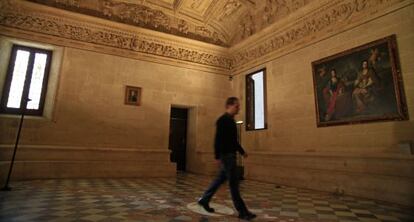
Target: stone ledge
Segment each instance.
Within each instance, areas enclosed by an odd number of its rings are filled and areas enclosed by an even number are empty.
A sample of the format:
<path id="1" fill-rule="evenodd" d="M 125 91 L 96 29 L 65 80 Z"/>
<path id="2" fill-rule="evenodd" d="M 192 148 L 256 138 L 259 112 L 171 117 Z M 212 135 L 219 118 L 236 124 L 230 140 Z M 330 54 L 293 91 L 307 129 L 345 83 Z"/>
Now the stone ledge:
<path id="1" fill-rule="evenodd" d="M 350 154 L 342 155 L 339 153 L 318 153 L 313 154 L 303 153 L 261 153 L 251 152 L 249 158 L 245 160 L 245 165 L 248 167 L 254 167 L 255 165 L 259 165 L 269 167 L 278 167 L 299 170 L 313 170 L 337 173 L 351 174 L 357 176 L 362 176 L 366 175 L 373 176 L 382 176 L 393 177 L 396 179 L 414 179 L 414 162 L 412 157 L 406 158 L 402 158 L 398 155 L 393 158 L 386 158 L 381 154 L 364 155 L 358 154 Z"/>
<path id="2" fill-rule="evenodd" d="M 142 177 L 146 178 L 155 177 L 173 177 L 176 173 L 175 166 L 172 164 L 167 162 L 163 164 L 159 163 L 159 162 L 151 164 L 135 161 L 16 161 L 14 166 L 11 180 L 19 180 L 40 179 L 57 178 L 61 179 L 68 178 L 129 178 Z M 10 161 L 0 161 L 0 182 L 4 182 L 6 178 L 9 167 Z"/>
<path id="3" fill-rule="evenodd" d="M 317 190 L 327 192 L 343 191 L 347 195 L 357 196 L 362 197 L 395 203 L 408 206 L 414 206 L 414 180 L 409 178 L 398 178 L 390 176 L 381 176 L 365 174 L 363 175 L 354 173 L 346 172 L 323 170 L 308 169 L 304 168 L 282 167 L 266 165 L 246 166 L 246 178 L 254 180 L 261 181 L 302 188 Z"/>
<path id="4" fill-rule="evenodd" d="M 250 152 L 250 156 L 245 162 L 246 178 L 261 181 L 296 187 L 316 190 L 328 192 L 343 191 L 348 195 L 358 196 L 410 206 L 414 206 L 414 164 L 413 157 L 396 153 L 395 154 L 381 153 L 352 153 L 330 152 Z"/>
<path id="5" fill-rule="evenodd" d="M 156 148 L 150 148 L 150 149 L 140 146 L 136 148 L 120 147 L 107 147 L 85 146 L 80 146 L 60 145 L 19 145 L 19 148 L 30 149 L 43 149 L 64 150 L 85 150 L 89 151 L 93 150 L 106 151 L 119 151 L 140 152 L 149 152 L 164 153 L 168 153 L 171 151 L 167 150 L 164 150 Z M 8 144 L 0 144 L 0 149 L 14 148 L 14 145 Z"/>
<path id="6" fill-rule="evenodd" d="M 143 162 L 162 161 L 169 162 L 169 150 L 166 148 L 165 150 L 155 149 L 144 149 L 122 148 L 110 148 L 88 147 L 42 145 L 22 145 L 17 148 L 16 160 L 21 161 L 63 161 L 67 160 L 72 161 L 126 161 L 138 161 Z M 0 161 L 9 160 L 12 156 L 13 146 L 9 145 L 0 145 Z"/>
<path id="7" fill-rule="evenodd" d="M 174 163 L 170 163 L 168 150 L 151 149 L 113 148 L 81 147 L 60 146 L 46 145 L 23 145 L 18 148 L 15 165 L 13 171 L 13 180 L 32 179 L 55 178 L 94 178 L 105 177 L 109 178 L 136 177 L 161 177 L 174 176 L 176 171 Z M 5 180 L 8 171 L 13 149 L 11 145 L 0 145 L 0 181 Z"/>
<path id="8" fill-rule="evenodd" d="M 385 153 L 387 152 L 379 153 L 371 153 L 363 152 L 359 153 L 353 152 L 268 152 L 256 151 L 252 151 L 248 153 L 252 155 L 279 156 L 298 156 L 321 157 L 340 157 L 344 158 L 349 157 L 357 158 L 372 159 L 384 159 L 407 160 L 414 160 L 414 155 L 409 155 L 398 153 Z"/>

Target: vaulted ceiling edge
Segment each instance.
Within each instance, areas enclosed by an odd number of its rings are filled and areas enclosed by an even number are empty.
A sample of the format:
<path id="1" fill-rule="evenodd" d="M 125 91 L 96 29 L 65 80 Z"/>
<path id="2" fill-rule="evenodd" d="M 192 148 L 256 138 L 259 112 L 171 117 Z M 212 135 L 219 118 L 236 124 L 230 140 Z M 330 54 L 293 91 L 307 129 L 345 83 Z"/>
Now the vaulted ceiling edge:
<path id="1" fill-rule="evenodd" d="M 314 10 L 310 13 L 297 20 L 292 21 L 284 26 L 275 26 L 266 33 L 261 33 L 246 40 L 242 44 L 236 45 L 230 48 L 230 54 L 232 57 L 232 75 L 237 74 L 252 67 L 262 64 L 281 55 L 292 51 L 318 41 L 322 39 L 353 27 L 361 23 L 382 15 L 393 9 L 393 7 L 400 8 L 414 4 L 412 0 L 338 0 L 336 1 L 331 1 L 327 4 Z"/>
<path id="2" fill-rule="evenodd" d="M 27 4 L 23 1 L 10 1 L 0 1 L 0 25 L 49 35 L 56 37 L 101 45 L 159 56 L 209 66 L 216 67 L 228 70 L 231 68 L 231 61 L 227 55 L 221 50 L 213 50 L 208 47 L 195 46 L 190 44 L 180 43 L 173 38 L 169 40 L 166 38 L 159 38 L 159 36 L 145 34 L 138 31 L 128 31 L 83 21 L 79 21 L 79 18 L 59 17 L 33 7 L 33 5 Z"/>
<path id="3" fill-rule="evenodd" d="M 148 55 L 152 58 L 163 58 L 178 61 L 177 64 L 186 63 L 191 63 L 195 66 L 210 67 L 223 73 L 234 74 L 275 58 L 282 54 L 310 44 L 328 36 L 350 28 L 381 15 L 398 7 L 414 4 L 413 0 L 351 0 L 321 1 L 320 7 L 315 3 L 309 4 L 307 9 L 302 11 L 301 17 L 291 16 L 288 21 L 276 22 L 260 32 L 229 48 L 189 39 L 116 22 L 108 22 L 102 19 L 45 6 L 26 1 L 4 0 L 0 2 L 0 26 L 56 37 L 69 41 L 74 40 L 132 52 L 137 52 Z M 183 2 L 175 0 L 161 0 L 169 2 L 174 1 L 173 8 L 183 8 Z M 208 19 L 212 12 L 204 12 L 204 19 Z M 75 2 L 79 0 L 55 0 L 61 2 Z M 249 0 L 240 0 L 249 4 L 254 4 Z M 163 7 L 170 7 L 166 2 Z M 130 3 L 133 0 L 122 0 Z M 152 0 L 141 0 L 145 2 Z"/>
<path id="4" fill-rule="evenodd" d="M 130 3 L 125 1 L 109 0 L 74 0 L 70 1 L 50 0 L 27 0 L 29 1 L 79 13 L 106 19 L 111 21 L 118 22 L 157 31 L 197 40 L 222 46 L 228 46 L 224 37 L 210 26 L 206 24 L 198 24 L 190 20 L 181 19 L 164 12 L 169 9 L 159 9 L 143 4 Z"/>
<path id="5" fill-rule="evenodd" d="M 33 2 L 78 13 L 84 14 L 101 18 L 108 20 L 127 24 L 162 32 L 223 46 L 230 46 L 245 39 L 277 21 L 278 21 L 299 10 L 314 0 L 26 0 Z"/>

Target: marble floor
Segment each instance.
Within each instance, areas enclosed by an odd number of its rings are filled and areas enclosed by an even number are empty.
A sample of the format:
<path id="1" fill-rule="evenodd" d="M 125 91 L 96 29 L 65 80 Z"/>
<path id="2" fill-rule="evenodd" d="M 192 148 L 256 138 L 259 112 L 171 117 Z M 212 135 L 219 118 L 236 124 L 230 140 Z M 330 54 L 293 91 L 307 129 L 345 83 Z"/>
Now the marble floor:
<path id="1" fill-rule="evenodd" d="M 73 221 L 80 222 L 93 221 L 106 222 L 129 221 L 171 221 L 192 221 L 203 222 L 238 221 L 235 212 L 232 216 L 233 209 L 227 186 L 223 186 L 214 198 L 213 203 L 226 209 L 219 214 L 209 215 L 196 207 L 194 203 L 211 181 L 210 177 L 187 174 L 178 174 L 176 178 L 140 179 L 64 179 L 21 181 L 12 183 L 13 191 L 9 192 L 0 192 L 0 221 L 4 222 L 25 221 L 47 221 L 60 222 Z M 290 222 L 325 221 L 353 222 L 357 221 L 376 222 L 405 222 L 414 221 L 413 210 L 382 202 L 346 196 L 342 197 L 337 197 L 327 193 L 289 187 L 280 187 L 273 184 L 246 180 L 242 182 L 241 188 L 243 196 L 250 209 L 259 216 L 253 221 L 281 221 Z"/>

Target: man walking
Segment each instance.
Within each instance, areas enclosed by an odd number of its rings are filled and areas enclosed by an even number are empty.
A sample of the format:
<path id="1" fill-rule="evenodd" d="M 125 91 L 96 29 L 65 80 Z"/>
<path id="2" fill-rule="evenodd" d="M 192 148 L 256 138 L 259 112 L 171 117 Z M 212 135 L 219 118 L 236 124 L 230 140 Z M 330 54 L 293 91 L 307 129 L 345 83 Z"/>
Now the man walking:
<path id="1" fill-rule="evenodd" d="M 220 186 L 227 180 L 229 181 L 230 190 L 234 206 L 239 213 L 239 219 L 251 220 L 257 216 L 253 213 L 249 212 L 240 194 L 239 187 L 239 177 L 237 173 L 236 156 L 236 152 L 242 154 L 244 158 L 248 158 L 246 153 L 237 140 L 237 129 L 234 116 L 237 115 L 240 109 L 240 104 L 237 97 L 231 97 L 227 99 L 225 106 L 226 112 L 216 121 L 215 150 L 215 158 L 221 166 L 220 172 L 215 180 L 211 184 L 207 190 L 199 200 L 198 202 L 207 212 L 214 212 L 214 209 L 209 206 L 209 202 Z"/>

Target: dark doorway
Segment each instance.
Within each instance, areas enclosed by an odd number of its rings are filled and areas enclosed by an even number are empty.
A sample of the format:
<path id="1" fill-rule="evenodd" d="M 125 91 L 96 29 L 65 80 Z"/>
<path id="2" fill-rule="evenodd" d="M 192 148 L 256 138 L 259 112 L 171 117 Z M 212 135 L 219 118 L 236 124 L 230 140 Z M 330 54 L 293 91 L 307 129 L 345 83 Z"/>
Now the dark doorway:
<path id="1" fill-rule="evenodd" d="M 175 108 L 171 107 L 170 125 L 169 144 L 169 148 L 171 152 L 170 157 L 171 162 L 175 162 L 177 167 L 177 171 L 186 171 L 186 153 L 187 137 L 186 139 L 187 131 L 187 123 L 188 109 L 182 108 Z"/>

